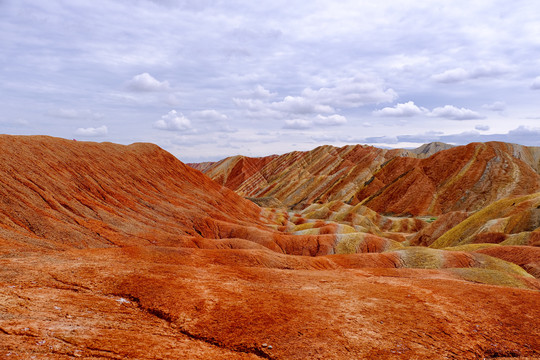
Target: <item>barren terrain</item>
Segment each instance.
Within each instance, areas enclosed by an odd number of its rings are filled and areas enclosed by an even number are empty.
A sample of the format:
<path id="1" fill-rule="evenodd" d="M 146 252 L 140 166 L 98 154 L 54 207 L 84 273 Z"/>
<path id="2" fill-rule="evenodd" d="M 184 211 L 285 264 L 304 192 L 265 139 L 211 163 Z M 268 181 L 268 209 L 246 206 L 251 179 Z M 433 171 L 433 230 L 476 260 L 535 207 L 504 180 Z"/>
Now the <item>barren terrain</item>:
<path id="1" fill-rule="evenodd" d="M 500 143 L 476 144 L 416 156 L 355 148 L 355 157 L 344 160 L 332 174 L 342 174 L 339 182 L 300 171 L 290 163 L 278 163 L 289 175 L 320 180 L 316 188 L 298 195 L 311 186 L 296 184 L 296 190 L 283 197 L 244 191 L 279 158 L 244 161 L 242 165 L 217 183 L 153 144 L 122 145 L 73 141 L 47 137 L 0 136 L 0 358 L 27 359 L 428 359 L 540 358 L 540 183 L 534 151 Z M 412 162 L 418 173 L 400 177 L 405 183 L 394 182 L 395 170 Z M 359 167 L 343 165 L 364 163 L 367 158 L 379 158 L 363 176 Z M 428 178 L 433 190 L 428 194 L 403 192 L 398 189 L 424 189 Z M 281 206 L 260 207 L 243 196 L 270 201 Z M 452 193 L 470 191 L 461 203 Z M 320 165 L 320 169 L 336 166 L 333 160 Z M 306 200 L 308 192 L 317 201 Z M 408 202 L 415 197 L 424 201 Z"/>

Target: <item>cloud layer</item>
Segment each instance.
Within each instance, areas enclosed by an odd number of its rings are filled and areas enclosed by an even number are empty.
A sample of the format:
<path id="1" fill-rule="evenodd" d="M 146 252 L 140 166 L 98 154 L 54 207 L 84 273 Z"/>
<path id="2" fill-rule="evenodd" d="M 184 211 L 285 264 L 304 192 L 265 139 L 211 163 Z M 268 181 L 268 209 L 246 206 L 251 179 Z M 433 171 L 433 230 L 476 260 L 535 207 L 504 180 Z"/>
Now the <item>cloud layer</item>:
<path id="1" fill-rule="evenodd" d="M 443 107 L 438 107 L 434 109 L 428 114 L 431 116 L 444 118 L 454 120 L 470 120 L 481 119 L 485 117 L 476 112 L 472 110 L 464 108 L 460 108 L 450 105 L 446 105 Z"/>
<path id="2" fill-rule="evenodd" d="M 402 117 L 412 117 L 414 116 L 427 114 L 430 112 L 426 108 L 420 107 L 414 104 L 414 102 L 410 101 L 402 104 L 398 104 L 393 107 L 386 107 L 380 110 L 373 111 L 373 114 L 377 116 Z"/>
<path id="3" fill-rule="evenodd" d="M 92 136 L 94 140 L 127 143 L 143 141 L 156 143 L 184 160 L 215 159 L 239 153 L 253 156 L 311 148 L 324 143 L 342 145 L 352 140 L 384 139 L 391 144 L 420 142 L 433 138 L 464 142 L 495 138 L 531 141 L 530 133 L 540 126 L 540 72 L 538 68 L 540 29 L 538 22 L 540 3 L 524 0 L 426 2 L 407 0 L 398 2 L 281 0 L 254 2 L 143 0 L 133 1 L 56 1 L 8 0 L 0 2 L 0 58 L 2 91 L 0 122 L 5 132 L 16 134 L 44 134 L 63 137 Z"/>
<path id="4" fill-rule="evenodd" d="M 452 69 L 446 70 L 444 72 L 433 75 L 432 79 L 441 83 L 453 83 L 482 78 L 494 78 L 499 77 L 511 71 L 509 66 L 501 64 L 492 64 L 476 66 L 468 70 L 460 67 Z"/>
<path id="5" fill-rule="evenodd" d="M 373 115 L 377 116 L 396 117 L 406 117 L 425 116 L 445 118 L 451 120 L 469 120 L 482 119 L 485 117 L 472 110 L 464 108 L 460 108 L 450 105 L 446 105 L 442 107 L 437 107 L 430 111 L 423 107 L 419 107 L 411 101 L 407 102 L 408 103 L 398 104 L 393 107 L 386 107 L 380 110 L 373 111 Z"/>

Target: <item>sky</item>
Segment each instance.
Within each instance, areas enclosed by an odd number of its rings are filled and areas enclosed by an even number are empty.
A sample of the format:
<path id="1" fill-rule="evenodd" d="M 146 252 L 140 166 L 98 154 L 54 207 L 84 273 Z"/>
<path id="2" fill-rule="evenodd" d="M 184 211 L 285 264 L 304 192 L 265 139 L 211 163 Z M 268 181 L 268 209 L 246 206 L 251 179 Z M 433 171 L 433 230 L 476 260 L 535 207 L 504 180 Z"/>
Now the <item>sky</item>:
<path id="1" fill-rule="evenodd" d="M 356 0 L 262 0 L 258 1 L 228 0 L 0 0 L 0 134 L 45 135 L 89 141 L 122 143 L 149 142 L 157 144 L 185 162 L 213 161 L 232 155 L 262 156 L 316 148 L 320 145 L 368 144 L 379 147 L 410 148 L 435 140 L 455 144 L 496 140 L 540 147 L 540 2 L 527 0 L 504 1 Z"/>

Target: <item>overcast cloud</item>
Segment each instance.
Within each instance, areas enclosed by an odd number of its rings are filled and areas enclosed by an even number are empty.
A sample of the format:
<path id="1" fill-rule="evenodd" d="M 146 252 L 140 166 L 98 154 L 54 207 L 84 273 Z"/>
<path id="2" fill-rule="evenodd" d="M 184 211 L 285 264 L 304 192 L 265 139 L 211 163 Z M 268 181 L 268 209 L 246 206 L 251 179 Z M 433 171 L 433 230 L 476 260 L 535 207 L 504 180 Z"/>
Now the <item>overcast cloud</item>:
<path id="1" fill-rule="evenodd" d="M 271 1 L 163 0 L 49 0 L 0 0 L 0 134 L 38 134 L 124 143 L 154 142 L 186 162 L 212 160 L 235 154 L 255 156 L 311 149 L 322 144 L 367 143 L 380 146 L 413 147 L 432 140 L 458 144 L 496 140 L 540 146 L 540 3 L 528 0 L 506 1 L 385 1 L 275 0 Z"/>

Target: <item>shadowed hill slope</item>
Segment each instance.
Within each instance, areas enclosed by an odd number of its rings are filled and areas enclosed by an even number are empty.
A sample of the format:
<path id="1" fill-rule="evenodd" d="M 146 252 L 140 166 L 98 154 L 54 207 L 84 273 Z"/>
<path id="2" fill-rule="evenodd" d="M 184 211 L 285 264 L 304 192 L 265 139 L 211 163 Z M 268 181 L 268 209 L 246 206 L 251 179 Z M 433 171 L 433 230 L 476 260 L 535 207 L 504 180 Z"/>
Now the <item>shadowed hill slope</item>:
<path id="1" fill-rule="evenodd" d="M 291 209 L 302 209 L 314 203 L 324 203 L 337 200 L 354 205 L 361 204 L 381 213 L 404 215 L 437 215 L 453 211 L 474 211 L 507 196 L 528 194 L 540 190 L 540 177 L 539 172 L 540 148 L 495 142 L 485 143 L 473 143 L 466 146 L 451 147 L 438 144 L 429 144 L 414 150 L 387 150 L 358 145 L 339 148 L 323 146 L 307 152 L 295 152 L 271 158 L 250 159 L 254 164 L 246 174 L 237 174 L 239 162 L 248 158 L 237 157 L 225 159 L 204 168 L 206 174 L 241 195 L 250 198 L 274 198 Z"/>
<path id="2" fill-rule="evenodd" d="M 118 145 L 78 142 L 47 137 L 0 136 L 0 358 L 89 359 L 298 359 L 325 358 L 332 359 L 375 358 L 379 359 L 444 358 L 474 359 L 481 358 L 540 356 L 540 311 L 538 305 L 540 282 L 524 270 L 535 272 L 537 252 L 527 251 L 513 257 L 506 248 L 488 253 L 404 246 L 387 237 L 426 228 L 425 221 L 384 217 L 361 205 L 353 206 L 338 202 L 307 208 L 304 216 L 262 209 L 187 166 L 153 144 Z M 336 220 L 350 220 L 350 226 L 319 219 L 329 213 Z M 381 236 L 359 232 L 370 229 Z"/>

